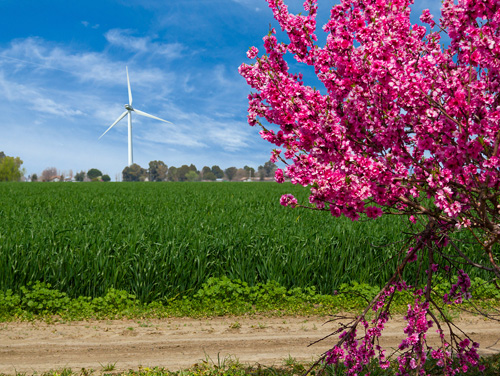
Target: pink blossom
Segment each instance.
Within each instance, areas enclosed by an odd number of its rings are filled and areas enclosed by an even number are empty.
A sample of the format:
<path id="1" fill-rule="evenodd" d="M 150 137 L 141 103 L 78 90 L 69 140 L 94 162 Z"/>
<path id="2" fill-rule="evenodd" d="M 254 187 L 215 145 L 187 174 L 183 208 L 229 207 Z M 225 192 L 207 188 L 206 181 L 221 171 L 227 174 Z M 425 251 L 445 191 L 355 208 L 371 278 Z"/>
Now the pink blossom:
<path id="1" fill-rule="evenodd" d="M 371 206 L 366 208 L 366 213 L 367 217 L 372 218 L 377 218 L 381 216 L 382 216 L 383 213 L 382 210 L 378 207 Z"/>
<path id="2" fill-rule="evenodd" d="M 274 149 L 272 153 L 271 154 L 270 161 L 273 163 L 275 163 L 277 160 L 281 152 L 281 149 Z"/>
<path id="3" fill-rule="evenodd" d="M 249 59 L 253 59 L 257 56 L 259 51 L 258 50 L 255 46 L 251 47 L 250 48 L 247 52 L 247 56 Z"/>
<path id="4" fill-rule="evenodd" d="M 433 15 L 431 14 L 430 13 L 429 9 L 425 9 L 420 17 L 420 20 L 425 23 L 429 24 L 431 27 L 432 29 L 435 25 L 435 23 L 433 20 Z"/>
<path id="5" fill-rule="evenodd" d="M 286 180 L 284 178 L 283 171 L 281 169 L 277 169 L 275 173 L 275 179 L 277 183 L 282 183 Z"/>
<path id="6" fill-rule="evenodd" d="M 286 195 L 282 195 L 280 200 L 280 204 L 284 206 L 289 206 L 293 208 L 298 204 L 297 200 L 293 195 L 289 194 L 284 194 Z"/>

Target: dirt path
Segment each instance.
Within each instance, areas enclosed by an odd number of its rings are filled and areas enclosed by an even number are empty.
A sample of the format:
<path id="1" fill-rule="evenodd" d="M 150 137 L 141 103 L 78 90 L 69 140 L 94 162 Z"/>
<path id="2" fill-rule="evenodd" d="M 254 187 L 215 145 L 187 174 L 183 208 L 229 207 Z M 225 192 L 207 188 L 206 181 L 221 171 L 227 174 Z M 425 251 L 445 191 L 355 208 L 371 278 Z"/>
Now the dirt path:
<path id="1" fill-rule="evenodd" d="M 0 323 L 0 373 L 13 374 L 17 372 L 36 373 L 69 367 L 75 371 L 84 368 L 100 371 L 108 364 L 115 364 L 115 370 L 136 369 L 140 366 L 147 367 L 160 366 L 172 370 L 187 368 L 210 357 L 215 363 L 219 354 L 221 360 L 230 355 L 244 363 L 270 365 L 280 365 L 290 356 L 298 360 L 308 361 L 314 359 L 329 347 L 332 341 L 324 341 L 311 347 L 306 347 L 312 342 L 330 333 L 335 326 L 331 323 L 325 324 L 327 317 L 223 317 L 222 318 L 198 319 L 177 318 L 160 320 L 128 321 L 106 321 L 76 322 L 64 324 L 28 323 Z M 483 354 L 500 352 L 500 323 L 471 316 L 463 316 L 459 323 L 473 338 L 481 343 L 481 350 Z M 403 319 L 395 319 L 384 333 L 384 347 L 396 347 L 401 338 Z"/>

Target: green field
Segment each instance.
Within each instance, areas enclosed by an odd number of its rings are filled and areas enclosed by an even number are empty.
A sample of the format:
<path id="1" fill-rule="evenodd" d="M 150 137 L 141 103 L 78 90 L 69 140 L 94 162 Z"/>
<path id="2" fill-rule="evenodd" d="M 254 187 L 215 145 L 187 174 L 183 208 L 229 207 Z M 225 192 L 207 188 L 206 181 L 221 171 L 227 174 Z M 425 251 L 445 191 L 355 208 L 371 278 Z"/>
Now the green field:
<path id="1" fill-rule="evenodd" d="M 0 292 L 11 288 L 15 291 L 31 282 L 44 281 L 73 297 L 82 296 L 103 296 L 110 287 L 128 291 L 145 302 L 195 293 L 208 278 L 226 276 L 232 279 L 239 279 L 253 285 L 259 282 L 274 281 L 287 288 L 315 286 L 322 294 L 331 294 L 340 284 L 355 281 L 372 285 L 382 285 L 391 273 L 397 260 L 386 261 L 400 249 L 405 227 L 400 218 L 385 216 L 375 221 L 352 222 L 344 218 L 334 218 L 326 212 L 286 208 L 279 205 L 279 197 L 284 193 L 293 193 L 303 202 L 307 202 L 308 191 L 302 187 L 269 183 L 0 183 Z"/>

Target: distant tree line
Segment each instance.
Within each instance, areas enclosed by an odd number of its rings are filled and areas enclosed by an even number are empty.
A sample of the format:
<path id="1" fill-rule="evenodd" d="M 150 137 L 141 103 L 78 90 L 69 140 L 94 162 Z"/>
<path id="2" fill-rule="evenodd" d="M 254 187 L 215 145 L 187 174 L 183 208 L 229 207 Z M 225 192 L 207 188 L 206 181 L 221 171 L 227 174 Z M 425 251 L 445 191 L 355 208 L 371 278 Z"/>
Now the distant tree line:
<path id="1" fill-rule="evenodd" d="M 175 182 L 196 181 L 212 181 L 221 180 L 232 181 L 257 180 L 264 180 L 273 178 L 277 167 L 275 164 L 269 161 L 258 167 L 257 172 L 253 167 L 246 166 L 239 168 L 232 166 L 223 170 L 217 165 L 210 166 L 205 166 L 199 171 L 194 164 L 189 165 L 185 164 L 179 167 L 171 166 L 169 167 L 162 161 L 155 160 L 150 162 L 148 168 L 143 168 L 137 164 L 133 164 L 124 168 L 122 172 L 122 181 L 150 181 L 154 182 L 169 181 Z M 102 173 L 98 168 L 92 168 L 87 171 L 81 171 L 74 174 L 72 170 L 68 172 L 60 172 L 54 167 L 48 167 L 41 172 L 40 176 L 34 172 L 27 180 L 34 182 L 57 182 L 74 181 L 78 182 L 93 181 L 109 182 L 111 179 L 109 175 Z M 0 181 L 17 181 L 24 180 L 25 170 L 21 168 L 23 161 L 18 157 L 14 157 L 6 156 L 4 152 L 0 152 Z"/>
<path id="2" fill-rule="evenodd" d="M 163 161 L 150 161 L 148 170 L 137 164 L 133 164 L 124 168 L 122 172 L 122 181 L 154 181 L 152 182 L 164 181 L 183 182 L 188 181 L 214 181 L 218 180 L 239 181 L 253 179 L 266 180 L 266 178 L 272 178 L 277 167 L 275 164 L 269 161 L 262 166 L 258 166 L 257 175 L 254 168 L 247 166 L 242 168 L 230 167 L 224 170 L 215 164 L 211 167 L 205 166 L 199 171 L 194 164 L 188 165 L 186 164 L 179 167 L 172 166 L 168 167 Z"/>
<path id="3" fill-rule="evenodd" d="M 80 172 L 75 174 L 75 181 L 81 182 L 84 181 L 96 181 L 109 182 L 111 179 L 109 175 L 105 174 L 104 174 L 99 170 L 95 168 L 92 168 L 85 173 L 84 171 L 80 171 Z"/>
<path id="4" fill-rule="evenodd" d="M 70 169 L 68 173 L 60 172 L 54 167 L 50 167 L 43 170 L 40 176 L 35 173 L 30 176 L 30 180 L 33 182 L 41 181 L 39 182 L 62 182 L 75 181 L 79 182 L 90 181 L 98 181 L 109 182 L 111 179 L 109 175 L 103 173 L 98 169 L 92 168 L 86 172 L 85 171 L 81 171 L 73 175 L 73 171 Z"/>

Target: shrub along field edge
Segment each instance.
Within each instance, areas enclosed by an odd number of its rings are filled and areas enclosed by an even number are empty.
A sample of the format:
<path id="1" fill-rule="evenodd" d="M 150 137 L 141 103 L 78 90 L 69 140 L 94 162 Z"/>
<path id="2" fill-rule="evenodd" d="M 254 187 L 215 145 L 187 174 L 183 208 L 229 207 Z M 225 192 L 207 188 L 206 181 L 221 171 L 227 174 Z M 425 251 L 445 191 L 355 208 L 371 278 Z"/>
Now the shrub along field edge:
<path id="1" fill-rule="evenodd" d="M 65 293 L 53 288 L 49 284 L 38 282 L 28 286 L 23 286 L 20 293 L 14 293 L 11 289 L 0 293 L 0 321 L 25 320 L 69 321 L 95 319 L 187 317 L 204 317 L 211 316 L 261 314 L 276 315 L 330 315 L 341 312 L 356 312 L 365 308 L 367 300 L 371 300 L 379 291 L 378 287 L 357 283 L 341 285 L 334 295 L 318 294 L 314 288 L 301 288 L 287 289 L 274 282 L 260 283 L 251 287 L 245 282 L 223 278 L 210 278 L 193 296 L 180 296 L 169 299 L 143 303 L 135 296 L 123 290 L 111 289 L 103 296 L 94 298 L 85 296 L 71 298 Z M 451 305 L 445 306 L 445 312 L 456 314 L 461 309 L 473 310 L 474 305 L 486 310 L 498 307 L 500 293 L 495 286 L 477 278 L 472 283 L 471 290 L 474 298 L 459 306 Z M 407 292 L 399 292 L 393 302 L 393 312 L 405 313 L 408 303 L 413 303 L 411 294 Z M 434 293 L 440 294 L 439 290 L 450 291 L 450 282 L 443 281 Z"/>

